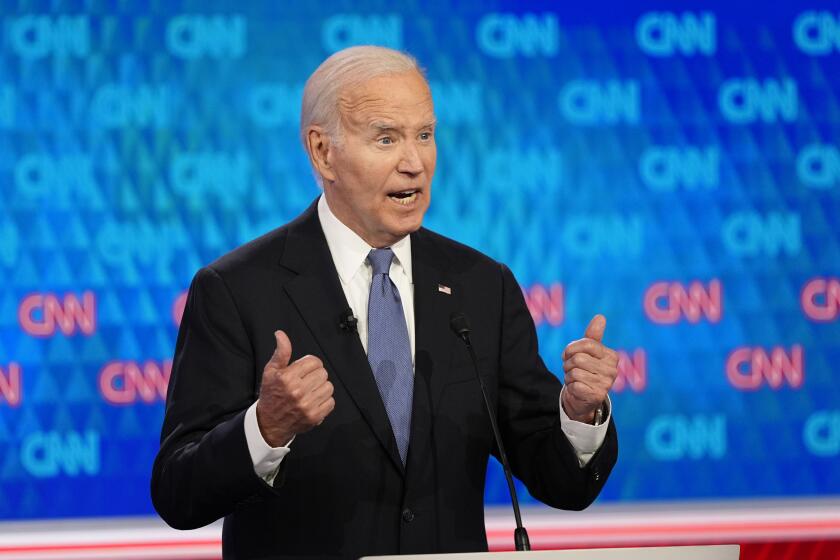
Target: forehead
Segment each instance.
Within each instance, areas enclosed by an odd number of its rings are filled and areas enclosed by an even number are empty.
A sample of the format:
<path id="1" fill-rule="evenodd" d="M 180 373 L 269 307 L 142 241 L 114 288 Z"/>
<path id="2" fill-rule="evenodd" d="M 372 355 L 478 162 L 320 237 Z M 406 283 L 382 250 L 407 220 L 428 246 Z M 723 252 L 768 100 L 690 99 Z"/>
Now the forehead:
<path id="1" fill-rule="evenodd" d="M 378 76 L 342 92 L 339 97 L 339 110 L 345 123 L 363 126 L 373 121 L 382 120 L 394 121 L 399 124 L 411 125 L 434 120 L 434 109 L 430 90 L 424 78 L 416 71 Z"/>

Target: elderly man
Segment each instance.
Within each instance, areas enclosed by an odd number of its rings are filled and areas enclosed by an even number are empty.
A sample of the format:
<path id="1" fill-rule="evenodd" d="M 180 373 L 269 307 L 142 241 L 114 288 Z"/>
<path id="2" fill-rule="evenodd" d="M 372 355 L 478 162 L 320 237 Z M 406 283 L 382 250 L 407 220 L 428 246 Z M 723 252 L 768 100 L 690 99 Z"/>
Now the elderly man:
<path id="1" fill-rule="evenodd" d="M 151 492 L 156 510 L 173 528 L 194 529 L 224 517 L 223 544 L 225 558 L 357 557 L 362 555 L 487 550 L 483 511 L 484 480 L 489 456 L 497 452 L 469 355 L 448 326 L 453 312 L 463 312 L 473 323 L 472 339 L 513 469 L 535 497 L 557 508 L 582 509 L 597 496 L 617 458 L 617 439 L 606 396 L 617 374 L 617 353 L 601 344 L 606 320 L 595 316 L 583 337 L 564 350 L 565 387 L 546 368 L 538 354 L 535 329 L 519 287 L 508 268 L 471 249 L 420 227 L 429 203 L 436 158 L 434 109 L 428 84 L 411 56 L 380 47 L 353 47 L 330 56 L 307 81 L 303 102 L 300 134 L 324 193 L 298 219 L 229 253 L 197 273 L 191 285 L 175 353 L 159 453 L 154 466 Z"/>

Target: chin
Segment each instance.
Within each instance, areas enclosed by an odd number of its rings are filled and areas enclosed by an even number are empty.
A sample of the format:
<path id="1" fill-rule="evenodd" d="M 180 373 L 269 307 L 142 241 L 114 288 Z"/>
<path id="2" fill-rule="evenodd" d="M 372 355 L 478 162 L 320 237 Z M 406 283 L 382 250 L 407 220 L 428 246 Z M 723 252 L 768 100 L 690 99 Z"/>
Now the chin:
<path id="1" fill-rule="evenodd" d="M 395 242 L 416 231 L 422 226 L 422 216 L 421 219 L 408 221 L 402 221 L 400 224 L 388 229 L 388 235 L 392 237 Z"/>

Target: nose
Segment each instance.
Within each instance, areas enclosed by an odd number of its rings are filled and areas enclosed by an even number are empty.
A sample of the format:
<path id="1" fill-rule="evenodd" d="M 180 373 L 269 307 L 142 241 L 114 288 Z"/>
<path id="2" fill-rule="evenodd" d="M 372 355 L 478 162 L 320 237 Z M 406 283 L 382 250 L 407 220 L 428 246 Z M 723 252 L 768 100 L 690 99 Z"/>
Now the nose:
<path id="1" fill-rule="evenodd" d="M 414 176 L 418 175 L 423 172 L 424 167 L 419 152 L 418 148 L 414 142 L 404 142 L 401 157 L 397 167 L 398 172 Z"/>

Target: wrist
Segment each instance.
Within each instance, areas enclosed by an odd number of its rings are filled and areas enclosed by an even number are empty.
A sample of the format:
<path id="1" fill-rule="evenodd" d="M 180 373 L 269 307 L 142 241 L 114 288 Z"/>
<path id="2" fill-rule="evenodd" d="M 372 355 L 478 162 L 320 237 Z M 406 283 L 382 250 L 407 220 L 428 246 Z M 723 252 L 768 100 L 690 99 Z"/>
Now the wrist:
<path id="1" fill-rule="evenodd" d="M 594 424 L 596 417 L 596 410 L 584 411 L 578 411 L 567 403 L 567 394 L 564 390 L 561 400 L 561 404 L 566 414 L 571 420 L 591 425 Z"/>
<path id="2" fill-rule="evenodd" d="M 256 408 L 256 416 L 257 426 L 262 437 L 266 444 L 273 448 L 282 447 L 287 447 L 295 437 L 295 433 L 280 429 L 268 429 L 268 423 L 264 418 L 261 411 L 260 403 L 258 400 Z"/>

